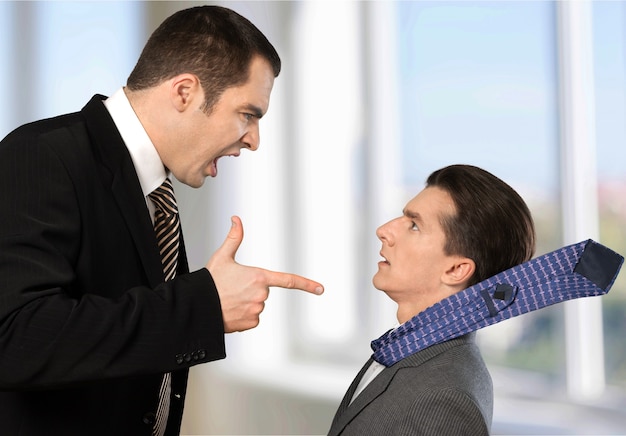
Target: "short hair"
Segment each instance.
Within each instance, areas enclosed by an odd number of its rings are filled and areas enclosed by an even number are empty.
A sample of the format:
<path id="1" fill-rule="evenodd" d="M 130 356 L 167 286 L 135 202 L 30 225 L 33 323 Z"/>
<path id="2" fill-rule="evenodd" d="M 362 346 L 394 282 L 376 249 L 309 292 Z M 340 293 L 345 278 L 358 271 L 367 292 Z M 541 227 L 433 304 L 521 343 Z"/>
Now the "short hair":
<path id="1" fill-rule="evenodd" d="M 281 60 L 275 49 L 260 30 L 246 18 L 227 8 L 216 6 L 199 6 L 176 12 L 165 20 L 151 35 L 127 81 L 127 87 L 132 91 L 144 90 L 158 85 L 164 81 L 183 73 L 193 73 L 199 78 L 205 97 L 202 109 L 208 114 L 226 89 L 243 84 L 248 80 L 251 62 L 256 55 L 265 58 L 271 66 L 275 77 L 280 74 Z"/>
<path id="2" fill-rule="evenodd" d="M 449 255 L 460 255 L 472 259 L 476 265 L 475 273 L 470 279 L 468 287 L 507 269 L 531 259 L 535 250 L 535 231 L 533 219 L 527 205 L 518 193 L 501 179 L 478 167 L 467 165 L 452 165 L 433 172 L 427 179 L 426 186 L 444 189 L 451 197 L 455 206 L 455 214 L 439 217 L 446 237 L 444 252 Z"/>

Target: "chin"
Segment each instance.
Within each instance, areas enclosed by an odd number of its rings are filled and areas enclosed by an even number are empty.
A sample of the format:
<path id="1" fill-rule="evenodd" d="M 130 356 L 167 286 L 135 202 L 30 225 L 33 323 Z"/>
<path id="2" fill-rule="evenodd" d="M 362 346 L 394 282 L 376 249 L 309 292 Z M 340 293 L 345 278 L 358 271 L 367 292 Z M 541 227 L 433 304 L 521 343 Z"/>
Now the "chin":
<path id="1" fill-rule="evenodd" d="M 204 184 L 206 177 L 210 177 L 208 176 L 203 176 L 203 175 L 197 178 L 193 178 L 180 181 L 188 186 L 192 187 L 193 188 L 200 188 Z"/>
<path id="2" fill-rule="evenodd" d="M 372 280 L 372 283 L 375 288 L 382 291 L 384 287 L 381 285 L 380 280 L 377 280 L 376 275 L 375 275 Z"/>

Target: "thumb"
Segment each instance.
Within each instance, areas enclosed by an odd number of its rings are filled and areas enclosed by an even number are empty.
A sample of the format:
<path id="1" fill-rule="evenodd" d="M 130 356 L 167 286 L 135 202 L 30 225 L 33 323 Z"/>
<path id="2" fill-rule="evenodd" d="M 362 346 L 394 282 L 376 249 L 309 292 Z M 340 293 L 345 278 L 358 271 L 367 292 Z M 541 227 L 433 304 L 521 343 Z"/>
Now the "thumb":
<path id="1" fill-rule="evenodd" d="M 234 260 L 237 251 L 243 239 L 243 229 L 241 219 L 237 216 L 231 216 L 231 227 L 221 247 L 214 253 L 220 257 L 228 257 Z"/>

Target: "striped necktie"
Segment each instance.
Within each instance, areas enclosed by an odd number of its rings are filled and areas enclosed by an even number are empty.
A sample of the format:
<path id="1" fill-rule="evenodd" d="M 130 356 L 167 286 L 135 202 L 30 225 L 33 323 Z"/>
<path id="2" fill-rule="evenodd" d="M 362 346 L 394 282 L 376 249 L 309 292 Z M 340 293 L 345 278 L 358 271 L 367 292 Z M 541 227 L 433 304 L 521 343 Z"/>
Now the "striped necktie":
<path id="1" fill-rule="evenodd" d="M 154 227 L 161 256 L 165 278 L 166 281 L 171 280 L 175 275 L 178 262 L 179 237 L 180 229 L 180 221 L 172 184 L 169 178 L 166 178 L 162 185 L 149 194 L 149 198 L 153 201 L 155 208 Z"/>
<path id="2" fill-rule="evenodd" d="M 172 184 L 169 178 L 166 178 L 162 185 L 149 194 L 149 197 L 155 205 L 154 228 L 162 261 L 165 281 L 169 281 L 175 276 L 178 263 L 180 221 Z M 171 373 L 165 373 L 163 378 L 159 394 L 159 402 L 152 434 L 156 436 L 163 436 L 166 428 L 169 413 L 171 389 Z"/>

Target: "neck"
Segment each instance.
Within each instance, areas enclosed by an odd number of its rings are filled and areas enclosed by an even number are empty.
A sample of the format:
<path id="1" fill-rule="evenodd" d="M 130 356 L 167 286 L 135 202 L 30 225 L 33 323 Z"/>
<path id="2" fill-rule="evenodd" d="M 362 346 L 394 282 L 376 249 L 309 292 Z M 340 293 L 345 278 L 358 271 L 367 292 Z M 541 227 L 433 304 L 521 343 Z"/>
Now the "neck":
<path id="1" fill-rule="evenodd" d="M 403 324 L 427 308 L 428 307 L 418 307 L 399 304 L 398 306 L 397 315 L 398 323 Z"/>
<path id="2" fill-rule="evenodd" d="M 464 288 L 458 287 L 446 287 L 441 290 L 427 295 L 422 295 L 421 298 L 408 301 L 395 301 L 398 305 L 397 316 L 398 321 L 401 325 L 415 316 L 437 303 L 462 290 Z"/>

